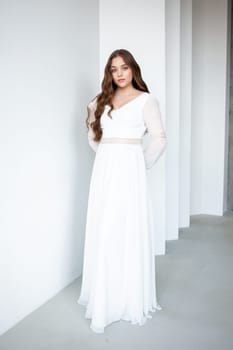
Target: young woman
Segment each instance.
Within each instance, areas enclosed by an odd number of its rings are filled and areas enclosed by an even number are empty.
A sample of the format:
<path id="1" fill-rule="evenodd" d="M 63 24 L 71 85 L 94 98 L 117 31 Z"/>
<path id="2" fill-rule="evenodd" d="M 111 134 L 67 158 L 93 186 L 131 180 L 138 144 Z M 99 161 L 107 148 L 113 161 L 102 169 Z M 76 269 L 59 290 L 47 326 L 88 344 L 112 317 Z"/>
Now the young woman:
<path id="1" fill-rule="evenodd" d="M 148 313 L 163 309 L 157 302 L 155 277 L 154 248 L 154 231 L 151 201 L 147 183 L 146 170 L 153 166 L 166 148 L 166 136 L 161 119 L 159 106 L 157 99 L 152 97 L 141 75 L 141 69 L 130 52 L 124 49 L 114 50 L 107 62 L 102 83 L 102 91 L 88 104 L 88 116 L 86 120 L 88 128 L 88 139 L 90 145 L 96 153 L 90 183 L 85 238 L 84 257 L 81 292 L 77 303 L 87 306 L 85 317 L 91 319 L 90 328 L 97 333 L 103 333 L 105 327 L 113 322 L 121 320 L 129 321 L 133 324 L 144 325 L 147 319 L 153 317 Z M 150 138 L 148 146 L 143 150 L 142 143 L 142 137 L 148 131 Z"/>

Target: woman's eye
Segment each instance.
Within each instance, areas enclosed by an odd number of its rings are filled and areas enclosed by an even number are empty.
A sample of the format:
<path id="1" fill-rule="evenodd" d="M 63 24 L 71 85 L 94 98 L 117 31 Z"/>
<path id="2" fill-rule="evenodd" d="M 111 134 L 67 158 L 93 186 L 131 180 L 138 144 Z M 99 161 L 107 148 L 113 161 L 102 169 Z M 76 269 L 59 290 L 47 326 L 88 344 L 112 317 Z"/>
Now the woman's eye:
<path id="1" fill-rule="evenodd" d="M 112 69 L 111 72 L 112 73 L 116 72 L 116 69 Z"/>
<path id="2" fill-rule="evenodd" d="M 127 70 L 129 68 L 126 66 L 122 69 Z"/>

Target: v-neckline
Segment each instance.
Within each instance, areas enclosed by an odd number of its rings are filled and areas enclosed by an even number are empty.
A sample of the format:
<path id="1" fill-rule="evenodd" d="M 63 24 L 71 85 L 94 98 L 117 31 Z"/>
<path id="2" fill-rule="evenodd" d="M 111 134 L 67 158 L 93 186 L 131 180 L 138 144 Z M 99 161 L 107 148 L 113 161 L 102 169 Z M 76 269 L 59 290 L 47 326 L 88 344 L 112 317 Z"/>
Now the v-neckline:
<path id="1" fill-rule="evenodd" d="M 146 93 L 147 92 L 143 92 L 141 93 L 137 96 L 131 100 L 127 102 L 121 106 L 117 108 L 113 108 L 112 111 L 117 111 L 128 105 L 132 102 L 136 100 L 140 97 Z"/>

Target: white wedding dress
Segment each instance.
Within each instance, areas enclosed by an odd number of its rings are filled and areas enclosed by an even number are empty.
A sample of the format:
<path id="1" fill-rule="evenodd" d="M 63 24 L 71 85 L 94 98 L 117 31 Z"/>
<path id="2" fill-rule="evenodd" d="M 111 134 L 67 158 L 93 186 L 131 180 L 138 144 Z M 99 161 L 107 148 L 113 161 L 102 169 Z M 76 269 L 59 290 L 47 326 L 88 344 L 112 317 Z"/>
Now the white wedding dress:
<path id="1" fill-rule="evenodd" d="M 161 118 L 160 111 L 157 99 L 152 97 L 150 93 L 144 92 L 131 101 L 111 112 L 112 120 L 107 114 L 110 107 L 106 106 L 100 120 L 103 133 L 100 142 L 94 142 L 92 128 L 88 132 L 88 140 L 90 145 L 96 153 L 93 166 L 90 184 L 86 224 L 83 267 L 81 291 L 77 303 L 86 306 L 85 318 L 91 319 L 90 328 L 97 333 L 103 333 L 105 328 L 113 322 L 121 320 L 129 321 L 133 324 L 144 325 L 151 312 L 162 309 L 157 302 L 155 272 L 154 226 L 150 196 L 147 185 L 146 169 L 150 169 L 156 162 L 166 147 L 166 137 Z M 148 145 L 144 150 L 141 143 L 133 143 L 134 139 L 141 140 L 145 132 L 149 133 L 150 140 Z M 91 115 L 90 121 L 94 120 L 94 113 L 96 105 L 96 99 L 88 105 Z M 113 142 L 103 142 L 110 138 Z M 119 138 L 127 140 L 119 143 Z"/>

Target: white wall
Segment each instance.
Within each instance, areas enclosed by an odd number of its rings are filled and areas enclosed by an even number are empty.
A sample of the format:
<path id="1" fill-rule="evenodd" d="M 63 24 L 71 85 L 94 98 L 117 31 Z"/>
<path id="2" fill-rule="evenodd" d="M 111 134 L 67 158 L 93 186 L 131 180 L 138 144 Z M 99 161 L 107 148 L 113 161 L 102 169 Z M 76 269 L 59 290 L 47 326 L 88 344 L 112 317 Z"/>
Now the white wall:
<path id="1" fill-rule="evenodd" d="M 90 173 L 94 155 L 87 142 L 85 121 L 86 115 L 86 104 L 96 92 L 99 74 L 98 17 L 98 1 L 92 1 L 91 7 L 85 0 L 47 1 L 12 0 L 0 3 L 0 51 L 1 57 L 0 74 L 1 78 L 0 133 L 1 146 L 0 201 L 1 211 L 0 244 L 1 285 L 0 292 L 0 334 L 4 332 L 41 305 L 81 274 L 85 219 Z"/>
<path id="2" fill-rule="evenodd" d="M 113 50 L 120 48 L 128 49 L 134 55 L 142 70 L 143 77 L 151 93 L 159 99 L 162 116 L 165 128 L 166 128 L 165 115 L 165 0 L 130 0 L 126 1 L 122 0 L 117 1 L 109 0 L 100 0 L 100 6 L 99 10 L 100 20 L 100 83 L 102 80 L 104 67 L 109 56 Z M 149 184 L 151 188 L 156 228 L 156 254 L 164 254 L 165 250 L 165 163 L 166 152 L 161 157 L 156 165 L 147 172 Z M 147 140 L 145 137 L 145 144 Z"/>
<path id="3" fill-rule="evenodd" d="M 192 97 L 193 101 L 192 114 L 192 146 L 191 187 L 191 214 L 205 214 L 222 215 L 224 210 L 224 166 L 225 156 L 226 120 L 225 116 L 226 102 L 226 82 L 227 60 L 227 0 L 220 1 L 216 0 L 193 0 L 193 73 Z"/>

